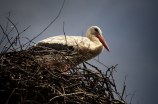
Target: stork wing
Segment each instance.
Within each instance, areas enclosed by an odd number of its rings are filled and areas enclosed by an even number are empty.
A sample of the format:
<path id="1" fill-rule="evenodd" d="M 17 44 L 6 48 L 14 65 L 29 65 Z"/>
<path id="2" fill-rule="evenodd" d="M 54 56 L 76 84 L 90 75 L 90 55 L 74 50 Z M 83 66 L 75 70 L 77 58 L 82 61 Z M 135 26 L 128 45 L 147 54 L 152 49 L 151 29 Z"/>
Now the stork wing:
<path id="1" fill-rule="evenodd" d="M 95 44 L 91 42 L 88 38 L 76 36 L 66 36 L 62 35 L 60 36 L 56 36 L 47 38 L 41 41 L 34 45 L 37 46 L 42 46 L 54 49 L 54 50 L 58 50 L 58 51 L 62 50 L 66 50 L 68 49 L 73 51 L 74 50 L 78 50 L 80 46 L 81 47 L 84 48 L 88 48 L 90 44 Z"/>

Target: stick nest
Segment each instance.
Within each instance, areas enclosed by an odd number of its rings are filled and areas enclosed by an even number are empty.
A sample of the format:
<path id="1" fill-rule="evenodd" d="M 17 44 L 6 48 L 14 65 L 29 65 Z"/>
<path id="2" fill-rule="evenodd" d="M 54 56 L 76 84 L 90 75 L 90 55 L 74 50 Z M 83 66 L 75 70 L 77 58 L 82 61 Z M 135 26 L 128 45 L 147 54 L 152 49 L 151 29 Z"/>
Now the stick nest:
<path id="1" fill-rule="evenodd" d="M 122 97 L 117 91 L 115 83 L 113 77 L 113 71 L 115 66 L 106 69 L 106 74 L 104 74 L 95 66 L 87 62 L 83 63 L 83 66 L 77 66 L 72 68 L 68 68 L 67 74 L 63 74 L 63 71 L 59 68 L 53 68 L 48 65 L 42 66 L 43 60 L 39 61 L 36 56 L 43 55 L 52 55 L 51 60 L 53 57 L 52 53 L 60 54 L 60 57 L 53 59 L 61 62 L 65 57 L 65 52 L 58 52 L 53 50 L 45 51 L 41 51 L 31 48 L 27 50 L 15 51 L 0 54 L 1 59 L 0 62 L 0 83 L 0 102 L 4 102 L 10 104 L 84 104 L 123 104 L 125 103 Z M 97 69 L 95 71 L 87 68 L 87 64 L 91 68 Z M 118 96 L 116 100 L 114 94 Z M 69 63 L 71 65 L 71 59 Z M 63 60 L 64 66 L 65 64 Z"/>
<path id="2" fill-rule="evenodd" d="M 3 35 L 2 39 L 0 40 L 0 44 L 3 48 L 0 54 L 0 103 L 3 104 L 126 104 L 123 98 L 124 89 L 122 95 L 118 93 L 113 76 L 113 73 L 116 66 L 109 67 L 105 67 L 106 72 L 105 74 L 99 69 L 94 65 L 83 61 L 82 65 L 76 65 L 77 60 L 68 60 L 67 56 L 72 57 L 77 52 L 71 52 L 71 54 L 67 51 L 57 51 L 43 47 L 32 47 L 28 49 L 35 39 L 39 36 L 58 18 L 63 7 L 65 1 L 64 1 L 60 11 L 56 18 L 38 35 L 31 40 L 26 37 L 20 37 L 22 33 L 23 33 L 31 26 L 29 26 L 24 30 L 21 33 L 16 26 L 10 19 L 10 11 L 7 23 L 6 30 L 0 25 Z M 68 64 L 67 74 L 64 74 L 63 70 L 59 67 L 53 67 L 48 63 L 55 60 L 60 63 L 60 66 L 63 67 Z M 16 30 L 17 36 L 13 39 L 9 37 L 14 29 Z M 14 26 L 9 32 L 7 31 L 9 23 L 10 23 Z M 29 41 L 23 45 L 21 40 L 23 38 Z M 4 46 L 3 41 L 7 38 L 7 41 Z M 84 57 L 80 57 L 79 60 L 84 59 Z M 11 52 L 7 51 L 11 49 Z"/>

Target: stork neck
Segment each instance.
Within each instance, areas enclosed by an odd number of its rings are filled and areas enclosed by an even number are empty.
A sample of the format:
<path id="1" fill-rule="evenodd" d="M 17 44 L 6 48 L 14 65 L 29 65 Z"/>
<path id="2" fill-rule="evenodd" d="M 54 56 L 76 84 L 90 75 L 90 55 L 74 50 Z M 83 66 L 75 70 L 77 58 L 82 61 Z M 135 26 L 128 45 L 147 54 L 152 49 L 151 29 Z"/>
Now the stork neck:
<path id="1" fill-rule="evenodd" d="M 98 55 L 103 51 L 104 47 L 98 38 L 94 35 L 92 35 L 88 30 L 86 36 L 86 37 L 90 39 L 89 40 L 93 43 L 95 44 L 89 47 L 91 47 L 90 49 L 91 53 L 95 56 L 94 57 Z"/>
<path id="2" fill-rule="evenodd" d="M 100 41 L 99 42 L 97 41 L 91 41 L 96 45 L 92 46 L 91 51 L 91 52 L 95 58 L 97 56 L 103 51 L 104 47 Z"/>

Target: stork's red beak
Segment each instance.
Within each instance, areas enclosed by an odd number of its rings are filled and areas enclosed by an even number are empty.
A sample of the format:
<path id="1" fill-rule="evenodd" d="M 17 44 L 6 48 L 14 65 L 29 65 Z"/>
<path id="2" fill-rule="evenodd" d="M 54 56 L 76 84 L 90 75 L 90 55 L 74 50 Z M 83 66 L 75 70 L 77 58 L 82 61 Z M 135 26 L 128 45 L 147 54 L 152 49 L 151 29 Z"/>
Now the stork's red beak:
<path id="1" fill-rule="evenodd" d="M 106 49 L 110 52 L 110 50 L 106 42 L 103 37 L 99 34 L 98 33 L 97 37 Z"/>

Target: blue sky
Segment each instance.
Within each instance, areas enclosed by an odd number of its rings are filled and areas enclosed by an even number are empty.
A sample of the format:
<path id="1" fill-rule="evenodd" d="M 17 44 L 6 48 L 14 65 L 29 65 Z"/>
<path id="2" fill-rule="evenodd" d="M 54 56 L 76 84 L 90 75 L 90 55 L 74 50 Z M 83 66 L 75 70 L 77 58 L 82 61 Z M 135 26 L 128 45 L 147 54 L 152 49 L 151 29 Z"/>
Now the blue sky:
<path id="1" fill-rule="evenodd" d="M 157 66 L 158 62 L 158 46 L 157 48 L 158 40 L 158 0 L 97 0 L 66 0 L 64 7 L 58 19 L 40 36 L 33 41 L 36 42 L 49 37 L 63 34 L 63 22 L 65 22 L 65 31 L 66 35 L 73 36 L 82 36 L 82 31 L 85 26 L 84 37 L 87 29 L 91 26 L 95 25 L 100 27 L 103 33 L 103 35 L 109 47 L 111 52 L 104 50 L 99 56 L 99 60 L 106 65 L 110 67 L 110 66 L 118 64 L 117 68 L 117 72 L 114 73 L 116 83 L 118 87 L 118 91 L 122 93 L 123 84 L 124 80 L 124 76 L 128 75 L 126 82 L 127 87 L 126 88 L 127 94 L 132 93 L 136 90 L 136 94 L 133 99 L 132 103 L 135 104 L 139 99 L 139 104 L 154 104 L 158 103 L 158 70 Z M 0 24 L 5 28 L 7 19 L 6 21 L 7 12 L 11 11 L 11 20 L 15 23 L 19 22 L 18 27 L 19 31 L 23 30 L 30 25 L 32 26 L 25 32 L 21 35 L 31 39 L 37 35 L 57 16 L 62 4 L 63 0 L 46 0 L 48 1 L 40 0 L 1 0 L 0 7 Z M 97 66 L 104 72 L 106 71 L 106 68 L 95 61 L 94 60 L 90 60 L 91 63 Z M 15 30 L 10 36 L 11 37 L 17 35 Z M 0 29 L 0 39 L 2 35 L 2 33 Z M 8 28 L 11 29 L 11 23 Z M 131 96 L 126 100 L 129 101 Z"/>

